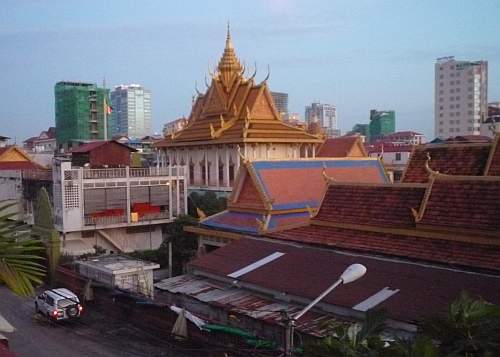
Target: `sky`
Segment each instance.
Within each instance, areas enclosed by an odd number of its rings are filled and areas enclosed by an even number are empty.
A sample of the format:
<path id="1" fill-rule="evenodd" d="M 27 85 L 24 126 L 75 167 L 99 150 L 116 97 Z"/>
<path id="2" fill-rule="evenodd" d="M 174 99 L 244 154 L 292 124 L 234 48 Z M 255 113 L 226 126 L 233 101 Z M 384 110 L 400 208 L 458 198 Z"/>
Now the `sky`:
<path id="1" fill-rule="evenodd" d="M 8 136 L 20 142 L 54 125 L 54 84 L 62 80 L 88 82 L 102 84 L 104 77 L 108 87 L 122 84 L 139 83 L 152 91 L 153 130 L 160 132 L 164 123 L 189 114 L 196 82 L 200 90 L 204 90 L 209 65 L 216 65 L 224 49 L 227 22 L 230 21 L 233 41 L 238 58 L 250 68 L 257 62 L 257 82 L 265 77 L 269 64 L 271 73 L 268 83 L 271 90 L 289 93 L 289 111 L 299 113 L 303 118 L 305 105 L 317 100 L 337 106 L 339 127 L 344 134 L 356 123 L 368 123 L 370 109 L 396 110 L 396 130 L 417 130 L 433 138 L 434 114 L 434 64 L 436 58 L 453 55 L 459 60 L 488 60 L 489 74 L 488 101 L 500 101 L 500 1 L 419 0 L 371 1 L 319 1 L 268 0 L 238 1 L 141 1 L 3 0 L 0 15 L 0 56 L 2 104 L 0 108 L 0 135 Z"/>

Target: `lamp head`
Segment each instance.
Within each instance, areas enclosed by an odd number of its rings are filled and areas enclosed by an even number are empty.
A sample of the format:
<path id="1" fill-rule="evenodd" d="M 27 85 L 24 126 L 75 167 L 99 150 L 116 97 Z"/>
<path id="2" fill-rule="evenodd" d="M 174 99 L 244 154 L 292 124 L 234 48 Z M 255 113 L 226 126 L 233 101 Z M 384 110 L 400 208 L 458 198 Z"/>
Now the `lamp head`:
<path id="1" fill-rule="evenodd" d="M 343 284 L 346 284 L 354 281 L 360 278 L 365 274 L 367 270 L 366 267 L 361 264 L 356 263 L 351 265 L 344 271 L 340 277 L 340 280 L 341 278 Z"/>

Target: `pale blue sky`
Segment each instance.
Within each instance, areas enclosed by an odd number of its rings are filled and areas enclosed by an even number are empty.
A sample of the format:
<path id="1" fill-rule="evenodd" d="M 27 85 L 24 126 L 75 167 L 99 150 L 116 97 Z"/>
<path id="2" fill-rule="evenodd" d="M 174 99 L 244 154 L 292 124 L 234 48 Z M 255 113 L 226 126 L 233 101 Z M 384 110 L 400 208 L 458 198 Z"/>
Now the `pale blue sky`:
<path id="1" fill-rule="evenodd" d="M 368 122 L 369 109 L 396 109 L 398 130 L 415 129 L 431 136 L 433 132 L 433 98 L 434 62 L 437 57 L 455 55 L 458 59 L 489 60 L 489 101 L 500 100 L 500 1 L 436 1 L 430 0 L 408 1 L 288 1 L 284 0 L 250 1 L 80 1 L 2 0 L 0 16 L 0 56 L 2 104 L 0 108 L 1 135 L 16 137 L 19 142 L 54 124 L 54 84 L 61 80 L 74 80 L 101 83 L 104 76 L 109 86 L 139 82 L 152 91 L 154 129 L 159 132 L 163 123 L 189 113 L 195 82 L 203 89 L 208 63 L 216 64 L 223 50 L 227 19 L 231 22 L 233 40 L 238 56 L 250 66 L 256 61 L 259 69 L 257 80 L 265 76 L 267 64 L 271 66 L 270 89 L 289 93 L 289 109 L 303 116 L 304 106 L 314 100 L 335 104 L 338 108 L 340 129 L 344 132 L 358 122 Z"/>

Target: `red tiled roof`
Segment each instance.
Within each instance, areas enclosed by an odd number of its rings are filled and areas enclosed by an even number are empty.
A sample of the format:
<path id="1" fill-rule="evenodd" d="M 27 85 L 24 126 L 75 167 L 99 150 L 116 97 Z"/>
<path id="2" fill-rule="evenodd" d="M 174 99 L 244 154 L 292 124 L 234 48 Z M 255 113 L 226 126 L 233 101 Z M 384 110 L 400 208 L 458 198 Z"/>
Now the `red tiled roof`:
<path id="1" fill-rule="evenodd" d="M 455 179 L 439 178 L 439 174 L 432 185 L 431 191 L 420 224 L 468 230 L 466 229 L 496 232 L 500 234 L 500 180 L 491 179 L 487 181 L 481 178 L 460 179 L 454 178 Z"/>
<path id="2" fill-rule="evenodd" d="M 500 176 L 500 135 L 497 135 L 493 146 L 492 151 L 490 154 L 491 156 L 488 171 L 486 174 L 490 176 Z"/>
<path id="3" fill-rule="evenodd" d="M 386 138 L 405 137 L 411 136 L 422 135 L 421 133 L 413 131 L 399 131 L 385 136 L 384 139 Z"/>
<path id="4" fill-rule="evenodd" d="M 34 162 L 26 161 L 7 161 L 3 162 L 0 162 L 0 170 L 37 170 L 43 168 L 43 167 Z"/>
<path id="5" fill-rule="evenodd" d="M 330 304 L 351 308 L 387 287 L 400 290 L 376 307 L 386 308 L 390 317 L 401 321 L 416 321 L 442 311 L 464 290 L 474 295 L 480 295 L 485 299 L 493 303 L 500 303 L 500 278 L 481 274 L 474 274 L 393 260 L 342 253 L 331 250 L 318 249 L 246 238 L 234 242 L 211 253 L 196 259 L 189 264 L 200 273 L 208 273 L 228 279 L 227 275 L 276 252 L 284 253 L 284 255 L 237 278 L 239 281 L 285 294 L 302 297 L 312 300 L 336 280 L 347 266 L 354 263 L 366 265 L 367 272 L 359 281 L 337 289 L 334 294 L 327 295 L 323 301 Z"/>
<path id="6" fill-rule="evenodd" d="M 453 266 L 459 266 L 490 270 L 500 271 L 500 247 L 482 244 L 473 244 L 465 242 L 453 241 L 375 232 L 361 231 L 353 229 L 348 229 L 312 225 L 269 234 L 266 236 L 277 239 L 353 251 L 362 252 L 368 254 L 390 256 L 437 263 Z"/>
<path id="7" fill-rule="evenodd" d="M 411 152 L 414 146 L 415 145 L 396 145 L 392 143 L 381 142 L 383 143 L 378 143 L 371 145 L 366 146 L 366 150 L 367 149 L 369 153 L 373 153 L 394 152 Z"/>
<path id="8" fill-rule="evenodd" d="M 84 144 L 76 148 L 71 150 L 71 153 L 86 153 L 92 151 L 92 150 L 101 146 L 113 143 L 120 145 L 130 150 L 131 151 L 137 151 L 137 150 L 128 146 L 117 141 L 112 140 L 110 141 L 97 141 Z"/>
<path id="9" fill-rule="evenodd" d="M 487 143 L 491 142 L 491 138 L 487 136 L 477 135 L 463 135 L 465 136 L 461 136 L 451 137 L 445 140 L 447 142 L 458 143 L 456 142 L 471 143 Z"/>
<path id="10" fill-rule="evenodd" d="M 356 136 L 345 136 L 347 137 L 330 138 L 326 140 L 321 146 L 316 156 L 317 157 L 347 157 L 354 146 L 359 145 L 361 150 L 362 146 L 359 143 L 360 138 Z"/>
<path id="11" fill-rule="evenodd" d="M 425 168 L 425 164 L 427 160 L 427 152 L 431 158 L 429 164 L 430 168 L 443 174 L 456 175 L 464 175 L 479 176 L 483 175 L 491 146 L 491 144 L 438 144 L 436 145 L 430 144 L 416 147 L 409 160 L 408 165 L 403 178 L 403 182 L 410 182 L 423 183 L 428 181 L 428 174 Z"/>
<path id="12" fill-rule="evenodd" d="M 320 209 L 315 219 L 325 221 L 366 225 L 400 227 L 415 227 L 415 221 L 410 208 L 418 210 L 425 192 L 426 187 L 422 185 L 404 185 L 400 184 L 390 185 L 363 185 L 341 184 L 331 183 L 328 189 Z"/>

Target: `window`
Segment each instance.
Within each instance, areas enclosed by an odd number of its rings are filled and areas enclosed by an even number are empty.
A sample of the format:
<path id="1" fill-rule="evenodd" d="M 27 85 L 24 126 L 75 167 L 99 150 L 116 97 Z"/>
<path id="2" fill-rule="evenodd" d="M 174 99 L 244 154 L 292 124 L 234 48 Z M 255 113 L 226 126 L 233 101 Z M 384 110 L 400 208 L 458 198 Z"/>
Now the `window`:
<path id="1" fill-rule="evenodd" d="M 224 181 L 224 164 L 220 162 L 218 170 L 219 182 L 219 186 L 220 184 L 221 186 Z"/>
<path id="2" fill-rule="evenodd" d="M 230 184 L 232 185 L 235 175 L 235 167 L 233 163 L 230 163 L 229 168 L 229 176 Z"/>
<path id="3" fill-rule="evenodd" d="M 395 156 L 395 160 L 397 161 L 401 161 L 401 153 L 396 153 Z"/>

